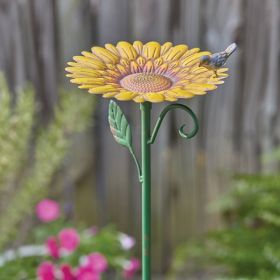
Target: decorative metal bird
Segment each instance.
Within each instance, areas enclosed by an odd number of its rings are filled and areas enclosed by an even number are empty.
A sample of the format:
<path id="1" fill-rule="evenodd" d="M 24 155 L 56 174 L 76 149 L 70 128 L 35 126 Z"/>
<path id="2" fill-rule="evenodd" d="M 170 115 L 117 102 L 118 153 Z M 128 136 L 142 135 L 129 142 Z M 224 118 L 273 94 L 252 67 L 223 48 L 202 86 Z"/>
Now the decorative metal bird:
<path id="1" fill-rule="evenodd" d="M 225 65 L 228 58 L 237 48 L 237 47 L 236 43 L 233 43 L 229 45 L 224 51 L 212 54 L 213 55 L 205 55 L 200 58 L 200 62 L 199 66 L 202 66 L 207 68 L 213 70 L 216 76 L 217 76 L 217 70 L 221 67 Z"/>

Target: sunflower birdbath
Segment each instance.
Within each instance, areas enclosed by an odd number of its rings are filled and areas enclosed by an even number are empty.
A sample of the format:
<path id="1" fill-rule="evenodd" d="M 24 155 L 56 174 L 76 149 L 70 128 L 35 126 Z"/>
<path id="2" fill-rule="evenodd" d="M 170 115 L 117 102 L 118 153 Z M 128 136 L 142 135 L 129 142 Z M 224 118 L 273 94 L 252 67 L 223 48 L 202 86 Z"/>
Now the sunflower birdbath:
<path id="1" fill-rule="evenodd" d="M 115 101 L 111 100 L 109 104 L 109 125 L 115 140 L 120 144 L 128 148 L 136 164 L 140 182 L 142 186 L 142 280 L 151 280 L 151 162 L 150 149 L 155 140 L 161 124 L 165 116 L 170 110 L 177 109 L 183 110 L 190 115 L 194 124 L 193 130 L 188 133 L 184 132 L 184 125 L 180 126 L 179 133 L 183 138 L 189 139 L 196 135 L 199 128 L 197 118 L 193 111 L 183 104 L 173 103 L 166 106 L 160 114 L 153 130 L 151 132 L 150 121 L 150 116 L 153 103 L 166 101 L 173 102 L 180 98 L 186 99 L 205 94 L 209 91 L 216 89 L 218 85 L 223 83 L 223 79 L 227 77 L 227 68 L 221 68 L 225 63 L 227 58 L 236 48 L 235 44 L 230 45 L 224 52 L 213 54 L 207 51 L 201 52 L 199 48 L 189 49 L 187 45 L 178 45 L 174 46 L 169 42 L 162 45 L 156 42 L 149 42 L 145 44 L 137 40 L 132 44 L 123 41 L 114 45 L 105 43 L 105 47 L 93 47 L 90 52 L 83 51 L 81 56 L 75 56 L 66 69 L 70 73 L 66 75 L 71 78 L 71 82 L 79 85 L 80 89 L 87 89 L 90 94 L 99 94 L 106 98 L 114 98 L 121 101 L 127 101 L 132 100 L 140 104 L 141 118 L 141 165 L 133 151 L 131 128 L 125 116 Z"/>

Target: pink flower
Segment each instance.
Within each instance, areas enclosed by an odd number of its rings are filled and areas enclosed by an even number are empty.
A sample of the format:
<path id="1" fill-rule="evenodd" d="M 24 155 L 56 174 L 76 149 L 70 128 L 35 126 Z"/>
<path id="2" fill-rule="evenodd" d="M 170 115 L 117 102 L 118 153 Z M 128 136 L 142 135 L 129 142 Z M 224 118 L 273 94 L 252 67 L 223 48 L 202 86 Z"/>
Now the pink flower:
<path id="1" fill-rule="evenodd" d="M 55 268 L 53 264 L 49 262 L 45 262 L 41 263 L 37 270 L 37 275 L 39 279 L 40 280 L 55 280 Z"/>
<path id="2" fill-rule="evenodd" d="M 98 253 L 92 253 L 87 257 L 88 265 L 94 270 L 92 271 L 98 272 L 100 273 L 105 271 L 108 267 L 108 263 L 106 259 L 102 254 Z"/>
<path id="3" fill-rule="evenodd" d="M 134 258 L 132 259 L 126 264 L 125 265 L 123 271 L 123 275 L 125 279 L 129 279 L 133 278 L 134 274 L 140 269 L 140 261 L 138 259 Z"/>
<path id="4" fill-rule="evenodd" d="M 93 271 L 93 270 L 90 266 L 86 265 L 78 268 L 77 273 L 77 280 L 100 280 L 100 273 Z"/>
<path id="5" fill-rule="evenodd" d="M 58 259 L 60 256 L 59 251 L 59 247 L 56 237 L 49 237 L 46 242 L 45 244 L 48 252 L 53 258 Z"/>
<path id="6" fill-rule="evenodd" d="M 68 229 L 63 229 L 59 234 L 59 240 L 61 248 L 62 248 L 69 252 L 73 252 L 78 246 L 80 242 L 80 238 L 79 235 L 75 229 L 70 228 Z"/>
<path id="7" fill-rule="evenodd" d="M 60 270 L 62 275 L 62 280 L 75 280 L 75 277 L 72 269 L 70 265 L 66 264 L 64 264 L 60 266 Z"/>
<path id="8" fill-rule="evenodd" d="M 122 233 L 120 233 L 119 236 L 119 240 L 123 249 L 125 250 L 129 250 L 133 248 L 135 244 L 136 243 L 134 238 L 126 234 Z"/>
<path id="9" fill-rule="evenodd" d="M 36 214 L 39 219 L 43 222 L 50 222 L 55 220 L 59 217 L 60 213 L 60 209 L 59 204 L 55 201 L 49 199 L 45 199 L 43 200 L 37 204 L 36 209 Z"/>
<path id="10" fill-rule="evenodd" d="M 98 253 L 94 253 L 87 256 L 85 264 L 80 267 L 79 268 L 77 272 L 77 280 L 100 280 L 101 274 L 103 272 L 107 269 L 108 265 L 108 263 L 106 259 L 102 254 Z"/>

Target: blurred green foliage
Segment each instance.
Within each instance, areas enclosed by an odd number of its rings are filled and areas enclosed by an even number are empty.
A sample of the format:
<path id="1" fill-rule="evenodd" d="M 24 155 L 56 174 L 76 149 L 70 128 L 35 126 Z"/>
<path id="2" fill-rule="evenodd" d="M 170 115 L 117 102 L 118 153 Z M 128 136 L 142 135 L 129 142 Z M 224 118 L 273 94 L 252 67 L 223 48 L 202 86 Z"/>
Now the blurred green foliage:
<path id="1" fill-rule="evenodd" d="M 38 279 L 36 275 L 36 269 L 39 265 L 42 260 L 42 258 L 37 256 L 29 256 L 31 257 L 19 258 L 18 258 L 8 263 L 3 267 L 0 267 L 0 276 L 2 280 L 6 279 L 25 280 L 33 280 Z"/>
<path id="2" fill-rule="evenodd" d="M 31 88 L 19 91 L 14 103 L 4 78 L 1 75 L 0 82 L 0 209 L 1 213 L 0 218 L 0 248 L 4 247 L 18 231 L 18 225 L 24 218 L 28 214 L 33 210 L 33 206 L 42 198 L 47 195 L 51 183 L 54 176 L 60 167 L 71 144 L 71 135 L 82 131 L 89 126 L 94 105 L 94 99 L 90 96 L 86 95 L 82 97 L 75 93 L 65 92 L 60 92 L 59 101 L 53 119 L 48 125 L 43 127 L 35 123 L 37 109 L 35 99 L 34 92 Z"/>
<path id="3" fill-rule="evenodd" d="M 280 279 L 280 175 L 245 175 L 235 176 L 234 185 L 227 194 L 218 201 L 215 206 L 221 213 L 224 217 L 225 225 L 223 229 L 213 231 L 207 234 L 206 238 L 185 244 L 179 246 L 174 256 L 170 275 L 170 279 L 176 279 L 174 276 L 185 268 L 187 263 L 194 262 L 199 265 L 200 268 L 215 264 L 223 267 L 225 277 L 220 279 Z"/>

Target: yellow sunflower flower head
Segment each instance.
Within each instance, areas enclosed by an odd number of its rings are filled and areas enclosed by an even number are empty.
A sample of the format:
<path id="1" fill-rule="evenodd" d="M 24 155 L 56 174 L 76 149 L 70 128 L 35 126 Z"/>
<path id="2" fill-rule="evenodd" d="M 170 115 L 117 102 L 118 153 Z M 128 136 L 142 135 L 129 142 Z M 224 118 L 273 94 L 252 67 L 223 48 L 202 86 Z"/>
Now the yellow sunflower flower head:
<path id="1" fill-rule="evenodd" d="M 79 88 L 88 89 L 89 93 L 96 94 L 101 94 L 106 98 L 115 98 L 119 100 L 132 100 L 139 103 L 147 101 L 152 102 L 175 101 L 179 98 L 191 98 L 197 95 L 205 94 L 207 91 L 216 89 L 218 84 L 223 84 L 222 78 L 227 77 L 227 68 L 221 68 L 215 71 L 210 68 L 200 66 L 200 57 L 212 54 L 209 52 L 201 52 L 199 48 L 188 49 L 187 45 L 178 45 L 174 46 L 169 41 L 161 45 L 157 42 L 149 42 L 143 45 L 141 41 L 136 41 L 132 44 L 122 41 L 115 46 L 111 44 L 106 44 L 105 48 L 99 47 L 93 47 L 90 52 L 82 52 L 82 56 L 76 56 L 73 58 L 75 62 L 69 62 L 66 69 L 70 74 L 66 75 L 71 78 L 72 83 L 79 84 Z"/>

